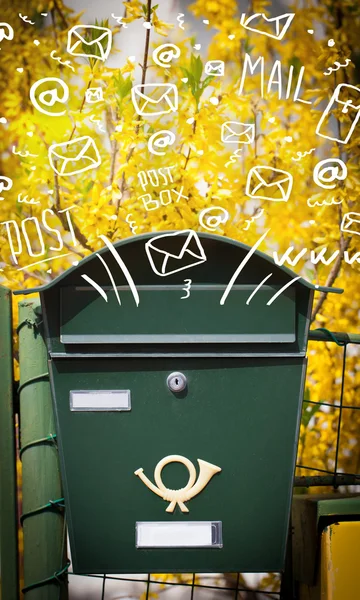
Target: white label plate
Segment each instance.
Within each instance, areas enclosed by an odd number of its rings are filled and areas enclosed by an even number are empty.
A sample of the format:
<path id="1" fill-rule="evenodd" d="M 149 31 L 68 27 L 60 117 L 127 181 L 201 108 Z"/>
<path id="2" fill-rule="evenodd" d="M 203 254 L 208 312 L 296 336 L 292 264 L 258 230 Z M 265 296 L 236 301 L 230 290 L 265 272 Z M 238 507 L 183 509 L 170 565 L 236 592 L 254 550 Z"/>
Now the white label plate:
<path id="1" fill-rule="evenodd" d="M 192 522 L 136 522 L 136 548 L 201 548 L 203 547 L 222 548 L 222 522 L 218 521 L 196 521 Z"/>
<path id="2" fill-rule="evenodd" d="M 70 409 L 73 411 L 127 411 L 131 410 L 131 399 L 130 390 L 72 390 L 70 393 Z"/>

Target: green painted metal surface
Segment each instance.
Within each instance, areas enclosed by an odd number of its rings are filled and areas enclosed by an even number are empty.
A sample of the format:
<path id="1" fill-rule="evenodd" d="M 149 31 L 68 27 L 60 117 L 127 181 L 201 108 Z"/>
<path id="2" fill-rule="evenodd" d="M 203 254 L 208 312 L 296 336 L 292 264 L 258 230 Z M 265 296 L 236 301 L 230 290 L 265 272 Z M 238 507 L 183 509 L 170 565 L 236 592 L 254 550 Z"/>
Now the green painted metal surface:
<path id="1" fill-rule="evenodd" d="M 107 290 L 108 300 L 105 312 L 103 298 L 94 290 L 86 288 L 77 288 L 74 294 L 68 294 L 68 288 L 61 289 L 61 340 L 65 343 L 97 343 L 101 341 L 108 344 L 119 343 L 183 342 L 194 343 L 213 341 L 222 342 L 294 342 L 296 337 L 295 328 L 295 293 L 292 289 L 280 296 L 278 302 L 266 307 L 267 303 L 275 293 L 274 288 L 267 286 L 257 293 L 253 301 L 247 307 L 246 301 L 256 286 L 237 286 L 230 295 L 225 307 L 219 304 L 224 289 L 219 286 L 192 286 L 190 297 L 184 302 L 177 286 L 143 287 L 139 290 L 141 297 L 139 308 L 134 302 L 131 292 L 127 290 L 120 290 L 122 302 L 122 310 L 119 315 L 119 305 L 113 290 Z M 239 316 L 239 308 L 242 305 L 246 306 L 246 315 Z M 171 311 L 168 316 L 168 310 L 171 305 Z"/>
<path id="2" fill-rule="evenodd" d="M 181 359 L 54 359 L 52 367 L 54 394 L 65 478 L 65 493 L 75 572 L 204 572 L 282 570 L 296 446 L 304 359 L 288 359 L 281 364 L 275 359 L 248 360 L 223 358 Z M 195 463 L 200 458 L 221 467 L 222 471 L 214 477 L 200 494 L 188 502 L 189 513 L 165 513 L 168 503 L 151 492 L 133 472 L 141 467 L 151 480 L 158 460 L 173 453 L 185 456 Z M 219 520 L 223 522 L 223 549 L 189 550 L 144 550 L 135 548 L 135 526 L 137 521 L 175 521 Z M 70 412 L 69 391 L 77 389 L 130 389 L 132 409 L 127 413 Z M 182 465 L 173 464 L 164 470 L 164 483 L 172 490 L 186 485 L 187 472 Z M 188 392 L 184 397 L 178 398 L 166 387 L 166 377 L 178 369 L 188 377 Z"/>
<path id="3" fill-rule="evenodd" d="M 296 581 L 312 586 L 316 584 L 319 548 L 319 533 L 332 523 L 345 520 L 360 521 L 360 494 L 333 494 L 310 494 L 294 495 L 292 505 L 293 543 L 293 556 L 294 574 Z"/>
<path id="4" fill-rule="evenodd" d="M 0 599 L 5 600 L 17 600 L 19 592 L 17 540 L 17 510 L 16 477 L 15 428 L 15 413 L 13 391 L 12 325 L 11 291 L 0 286 Z"/>
<path id="5" fill-rule="evenodd" d="M 40 290 L 59 442 L 74 570 L 80 573 L 279 571 L 283 570 L 304 376 L 307 339 L 314 287 L 284 268 L 275 265 L 269 258 L 257 252 L 246 262 L 250 248 L 232 240 L 198 233 L 207 261 L 166 277 L 166 281 L 152 270 L 146 252 L 146 244 L 153 236 L 149 234 L 116 243 L 111 252 L 106 247 Z M 133 472 L 141 467 L 151 480 L 156 465 L 164 456 L 183 455 L 194 463 L 200 458 L 222 468 L 202 492 L 188 502 L 189 513 L 167 513 L 165 501 L 148 489 Z M 223 548 L 165 550 L 136 548 L 135 528 L 138 521 L 164 522 L 222 521 Z M 131 390 L 131 411 L 122 412 L 70 411 L 70 392 L 77 390 Z M 185 486 L 188 474 L 182 465 L 172 464 L 164 470 L 165 485 L 173 490 Z M 165 384 L 171 371 L 182 371 L 188 379 L 187 391 L 175 396 Z M 121 260 L 129 270 L 139 295 L 138 307 L 123 269 L 118 267 Z M 240 263 L 244 266 L 224 304 L 219 302 Z M 174 255 L 178 250 L 179 239 L 168 238 L 166 249 Z M 269 298 L 288 283 L 287 291 L 268 307 Z M 119 299 L 115 305 L 108 274 L 112 273 Z M 250 296 L 268 274 L 267 286 L 249 301 Z M 185 280 L 193 281 L 189 299 L 183 299 Z M 95 295 L 90 280 L 96 283 L 102 294 Z"/>

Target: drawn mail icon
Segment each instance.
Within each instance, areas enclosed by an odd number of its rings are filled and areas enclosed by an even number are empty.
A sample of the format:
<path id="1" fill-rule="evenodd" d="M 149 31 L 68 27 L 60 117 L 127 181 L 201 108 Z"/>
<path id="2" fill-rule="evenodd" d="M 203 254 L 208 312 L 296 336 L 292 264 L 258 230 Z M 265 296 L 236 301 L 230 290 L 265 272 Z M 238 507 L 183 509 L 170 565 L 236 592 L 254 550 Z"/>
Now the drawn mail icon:
<path id="1" fill-rule="evenodd" d="M 248 175 L 245 192 L 250 198 L 263 199 L 273 201 L 280 201 L 287 202 L 291 193 L 293 182 L 293 176 L 288 172 L 270 167 L 257 166 L 252 168 Z"/>
<path id="2" fill-rule="evenodd" d="M 134 107 L 138 115 L 143 116 L 154 116 L 172 113 L 178 109 L 178 91 L 176 85 L 172 84 L 155 83 L 151 84 L 137 85 L 132 88 L 132 99 Z"/>
<path id="3" fill-rule="evenodd" d="M 168 276 L 188 268 L 194 267 L 205 262 L 207 259 L 197 234 L 191 230 L 184 230 L 173 233 L 161 235 L 151 239 L 145 244 L 145 249 L 151 266 L 154 272 L 160 276 Z"/>
<path id="4" fill-rule="evenodd" d="M 103 95 L 103 89 L 100 87 L 96 87 L 92 88 L 88 88 L 85 92 L 85 101 L 88 103 L 97 103 L 104 100 Z"/>
<path id="5" fill-rule="evenodd" d="M 225 72 L 225 64 L 223 61 L 217 60 L 214 60 L 206 62 L 205 67 L 205 74 L 211 76 L 224 76 Z"/>
<path id="6" fill-rule="evenodd" d="M 221 140 L 225 143 L 232 144 L 249 144 L 253 142 L 255 138 L 255 124 L 245 124 L 240 122 L 232 121 L 228 121 L 222 124 L 221 136 Z"/>
<path id="7" fill-rule="evenodd" d="M 344 214 L 343 219 L 341 225 L 341 231 L 353 234 L 360 235 L 360 213 L 351 212 Z"/>
<path id="8" fill-rule="evenodd" d="M 57 174 L 61 176 L 69 176 L 81 173 L 100 166 L 101 162 L 101 157 L 94 141 L 88 136 L 83 136 L 67 142 L 51 145 L 48 152 L 50 165 Z"/>
<path id="9" fill-rule="evenodd" d="M 83 25 L 79 25 L 71 28 L 68 33 L 67 50 L 68 53 L 74 56 L 79 56 L 87 58 L 91 57 L 100 60 L 105 61 L 108 57 L 110 53 L 112 45 L 112 34 L 110 29 L 104 27 Z"/>
<path id="10" fill-rule="evenodd" d="M 348 143 L 357 125 L 360 118 L 360 87 L 356 87 L 348 84 L 339 84 L 336 88 L 329 102 L 320 119 L 316 129 L 316 134 L 324 138 L 344 144 Z M 334 115 L 334 111 L 341 111 L 341 136 L 337 133 L 331 131 L 333 127 L 331 122 Z"/>
<path id="11" fill-rule="evenodd" d="M 286 13 L 277 17 L 268 18 L 264 13 L 257 13 L 247 18 L 245 14 L 242 14 L 240 23 L 244 28 L 257 33 L 262 34 L 277 40 L 282 40 L 292 21 L 296 13 Z"/>

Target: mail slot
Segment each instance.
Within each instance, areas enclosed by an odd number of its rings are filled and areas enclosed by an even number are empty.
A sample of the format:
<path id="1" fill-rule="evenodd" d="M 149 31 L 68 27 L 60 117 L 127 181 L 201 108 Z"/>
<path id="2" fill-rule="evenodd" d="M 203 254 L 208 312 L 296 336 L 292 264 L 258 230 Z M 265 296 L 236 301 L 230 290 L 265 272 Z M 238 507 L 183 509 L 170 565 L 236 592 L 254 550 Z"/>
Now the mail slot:
<path id="1" fill-rule="evenodd" d="M 298 433 L 306 364 L 306 347 L 314 287 L 287 269 L 274 264 L 269 257 L 234 240 L 188 230 L 138 236 L 113 244 L 103 236 L 105 247 L 39 290 L 45 326 L 51 381 L 74 571 L 78 573 L 220 572 L 282 571 L 284 562 Z"/>

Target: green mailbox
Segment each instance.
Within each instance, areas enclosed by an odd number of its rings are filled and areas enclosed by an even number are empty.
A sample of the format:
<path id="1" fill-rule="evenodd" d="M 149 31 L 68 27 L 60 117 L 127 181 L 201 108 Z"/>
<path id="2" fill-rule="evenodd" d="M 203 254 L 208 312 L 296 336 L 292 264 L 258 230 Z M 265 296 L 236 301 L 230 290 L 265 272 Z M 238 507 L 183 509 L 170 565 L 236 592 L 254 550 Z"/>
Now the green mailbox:
<path id="1" fill-rule="evenodd" d="M 306 347 L 314 287 L 255 249 L 226 238 L 189 230 L 137 236 L 113 244 L 103 235 L 104 247 L 50 283 L 39 288 L 44 320 L 73 564 L 75 573 L 235 572 L 278 571 L 283 570 L 306 364 Z"/>

